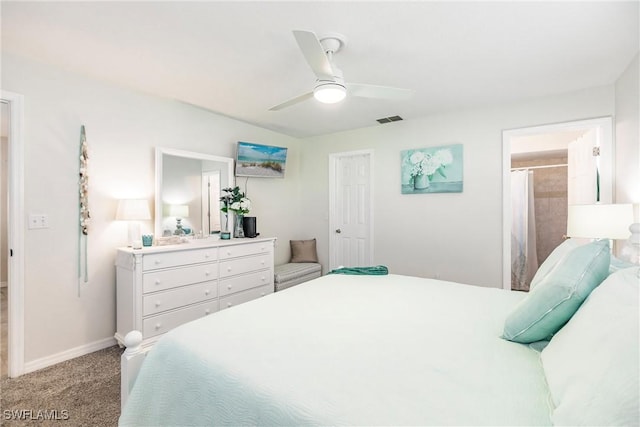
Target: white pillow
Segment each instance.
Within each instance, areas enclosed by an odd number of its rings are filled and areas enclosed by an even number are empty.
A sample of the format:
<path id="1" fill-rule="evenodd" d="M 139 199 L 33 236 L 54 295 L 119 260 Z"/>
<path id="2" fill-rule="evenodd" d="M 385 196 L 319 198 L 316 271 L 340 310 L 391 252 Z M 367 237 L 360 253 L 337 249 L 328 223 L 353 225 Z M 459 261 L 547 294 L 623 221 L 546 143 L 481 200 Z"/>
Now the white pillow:
<path id="1" fill-rule="evenodd" d="M 555 408 L 552 415 L 553 425 L 600 425 L 604 426 L 640 424 L 640 309 L 639 305 L 640 267 L 632 267 L 613 273 L 597 288 L 590 295 L 573 317 L 552 339 L 541 355 L 545 374 Z"/>

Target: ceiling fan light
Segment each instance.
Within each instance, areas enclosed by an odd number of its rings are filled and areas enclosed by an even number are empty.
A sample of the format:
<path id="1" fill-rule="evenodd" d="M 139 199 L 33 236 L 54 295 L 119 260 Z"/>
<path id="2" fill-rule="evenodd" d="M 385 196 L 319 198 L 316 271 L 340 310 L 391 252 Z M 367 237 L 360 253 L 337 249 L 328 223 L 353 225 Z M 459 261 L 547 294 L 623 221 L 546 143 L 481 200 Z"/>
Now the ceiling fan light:
<path id="1" fill-rule="evenodd" d="M 346 88 L 342 85 L 335 83 L 327 83 L 317 86 L 314 90 L 314 98 L 320 102 L 330 104 L 337 103 L 343 100 L 346 96 Z"/>

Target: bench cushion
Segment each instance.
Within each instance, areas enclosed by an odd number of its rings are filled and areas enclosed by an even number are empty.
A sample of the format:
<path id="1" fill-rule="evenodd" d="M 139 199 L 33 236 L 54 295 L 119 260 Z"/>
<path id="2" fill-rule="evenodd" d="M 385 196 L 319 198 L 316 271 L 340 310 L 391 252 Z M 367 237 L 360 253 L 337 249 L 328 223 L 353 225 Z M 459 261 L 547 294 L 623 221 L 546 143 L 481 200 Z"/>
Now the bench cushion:
<path id="1" fill-rule="evenodd" d="M 275 266 L 275 271 L 274 280 L 276 284 L 294 280 L 304 276 L 317 274 L 318 278 L 321 274 L 321 264 L 317 263 L 289 263 Z"/>

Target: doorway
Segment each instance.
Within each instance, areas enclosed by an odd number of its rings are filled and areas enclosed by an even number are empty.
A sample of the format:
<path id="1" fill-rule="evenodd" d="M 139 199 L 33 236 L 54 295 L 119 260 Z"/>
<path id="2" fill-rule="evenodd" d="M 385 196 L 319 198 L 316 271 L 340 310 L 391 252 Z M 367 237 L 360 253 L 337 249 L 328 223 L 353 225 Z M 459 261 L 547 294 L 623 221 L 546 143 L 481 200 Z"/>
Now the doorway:
<path id="1" fill-rule="evenodd" d="M 1 91 L 0 96 L 3 119 L 6 119 L 6 138 L 7 152 L 6 163 L 2 164 L 3 174 L 6 178 L 6 208 L 1 215 L 6 217 L 7 228 L 1 232 L 6 235 L 6 244 L 2 244 L 7 254 L 7 279 L 6 340 L 2 337 L 6 343 L 7 353 L 2 355 L 2 361 L 6 360 L 7 373 L 9 377 L 16 377 L 24 374 L 24 256 L 23 252 L 24 244 L 24 167 L 23 156 L 24 150 L 23 135 L 24 99 L 22 95 L 5 91 Z"/>
<path id="2" fill-rule="evenodd" d="M 567 204 L 601 203 L 611 203 L 613 195 L 613 126 L 611 117 L 607 117 L 503 131 L 503 289 L 512 289 L 513 275 L 511 266 L 516 265 L 515 289 L 526 290 L 527 286 L 522 284 L 532 277 L 537 267 L 562 240 L 566 230 L 566 208 Z M 512 196 L 512 187 L 530 179 L 532 192 L 538 187 L 538 197 Z M 522 208 L 515 209 L 512 201 L 522 199 L 528 211 L 520 215 Z M 541 216 L 534 222 L 528 215 L 537 214 Z M 535 247 L 529 243 L 537 240 Z M 538 209 L 531 209 L 538 202 Z"/>
<path id="3" fill-rule="evenodd" d="M 373 171 L 373 150 L 368 150 L 331 154 L 329 158 L 329 210 L 330 214 L 329 223 L 329 249 L 330 255 L 329 264 L 331 270 L 341 267 L 370 266 L 373 260 L 373 187 L 372 183 Z"/>

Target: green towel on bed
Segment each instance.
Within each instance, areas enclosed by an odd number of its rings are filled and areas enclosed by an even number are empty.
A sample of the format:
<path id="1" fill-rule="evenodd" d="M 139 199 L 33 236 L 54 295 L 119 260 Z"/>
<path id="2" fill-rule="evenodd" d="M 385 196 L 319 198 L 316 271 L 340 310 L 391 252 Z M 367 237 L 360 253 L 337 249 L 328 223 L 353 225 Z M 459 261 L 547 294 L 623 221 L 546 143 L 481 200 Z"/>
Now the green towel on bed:
<path id="1" fill-rule="evenodd" d="M 388 275 L 388 267 L 381 265 L 377 266 L 367 267 L 344 267 L 332 270 L 327 274 L 334 274 L 357 275 Z"/>

